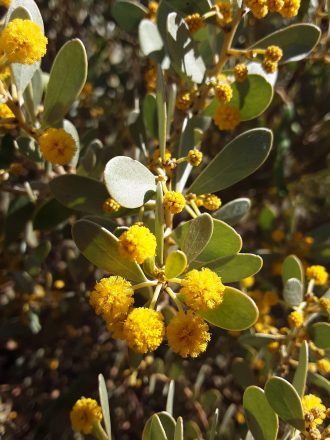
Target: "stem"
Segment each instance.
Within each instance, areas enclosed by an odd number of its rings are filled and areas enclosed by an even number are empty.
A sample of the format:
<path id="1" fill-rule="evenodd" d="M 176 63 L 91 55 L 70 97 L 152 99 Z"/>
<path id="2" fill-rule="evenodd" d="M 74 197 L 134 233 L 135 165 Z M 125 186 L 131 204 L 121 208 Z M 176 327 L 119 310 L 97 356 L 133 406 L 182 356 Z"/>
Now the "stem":
<path id="1" fill-rule="evenodd" d="M 177 298 L 177 296 L 173 290 L 169 287 L 165 287 L 167 288 L 165 289 L 168 294 L 173 300 L 175 303 L 177 307 L 180 312 L 183 312 L 183 309 L 181 301 Z"/>
<path id="2" fill-rule="evenodd" d="M 191 200 L 190 203 L 194 211 L 197 215 L 197 216 L 201 215 L 201 213 L 194 200 Z"/>
<path id="3" fill-rule="evenodd" d="M 186 211 L 190 214 L 192 218 L 195 218 L 199 215 L 195 214 L 195 212 L 187 205 L 185 205 L 185 207 Z"/>
<path id="4" fill-rule="evenodd" d="M 156 304 L 162 288 L 163 286 L 162 284 L 158 284 L 155 289 L 151 302 L 149 307 L 150 309 L 154 309 Z"/>
<path id="5" fill-rule="evenodd" d="M 308 284 L 307 289 L 307 293 L 313 293 L 314 286 L 315 284 L 315 280 L 313 279 L 311 279 Z"/>
<path id="6" fill-rule="evenodd" d="M 109 439 L 106 433 L 100 423 L 98 421 L 93 427 L 92 434 L 96 439 L 101 440 L 109 440 Z"/>
<path id="7" fill-rule="evenodd" d="M 157 285 L 158 281 L 156 280 L 152 281 L 148 280 L 148 281 L 137 284 L 133 286 L 132 287 L 134 291 L 140 289 L 147 287 L 149 287 Z"/>
<path id="8" fill-rule="evenodd" d="M 174 283 L 181 284 L 182 280 L 179 278 L 172 278 L 167 281 L 169 281 Z"/>

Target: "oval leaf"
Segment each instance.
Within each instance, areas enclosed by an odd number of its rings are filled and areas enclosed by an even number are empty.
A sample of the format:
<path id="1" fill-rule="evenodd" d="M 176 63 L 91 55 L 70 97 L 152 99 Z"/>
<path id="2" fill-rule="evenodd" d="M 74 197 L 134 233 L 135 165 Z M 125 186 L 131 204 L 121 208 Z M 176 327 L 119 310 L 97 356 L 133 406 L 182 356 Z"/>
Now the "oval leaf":
<path id="1" fill-rule="evenodd" d="M 167 257 L 165 265 L 165 276 L 169 279 L 174 278 L 178 276 L 182 273 L 183 273 L 187 266 L 187 258 L 185 254 L 181 251 L 177 250 L 169 254 Z"/>
<path id="2" fill-rule="evenodd" d="M 303 59 L 309 54 L 318 43 L 321 33 L 319 28 L 312 24 L 301 23 L 297 24 L 294 24 L 285 28 L 275 32 L 256 42 L 250 49 L 257 48 L 266 48 L 271 45 L 278 45 L 283 51 L 283 56 L 281 63 L 296 61 Z"/>
<path id="3" fill-rule="evenodd" d="M 304 270 L 301 262 L 299 258 L 294 255 L 290 255 L 285 258 L 285 259 L 282 266 L 282 278 L 284 285 L 290 278 L 294 278 L 298 279 L 301 283 L 304 283 Z"/>
<path id="4" fill-rule="evenodd" d="M 258 320 L 258 309 L 253 300 L 242 292 L 232 287 L 225 287 L 223 302 L 215 309 L 207 312 L 199 313 L 205 320 L 218 327 L 228 330 L 233 330 L 237 331 L 244 330 L 252 326 Z"/>
<path id="5" fill-rule="evenodd" d="M 104 176 L 106 186 L 111 196 L 122 206 L 128 208 L 137 208 L 142 206 L 147 200 L 150 195 L 156 191 L 155 177 L 144 165 L 137 161 L 125 156 L 117 156 L 109 161 L 105 167 Z"/>
<path id="6" fill-rule="evenodd" d="M 102 409 L 104 423 L 106 428 L 106 432 L 108 436 L 108 439 L 111 440 L 111 421 L 110 417 L 109 400 L 108 394 L 105 381 L 103 375 L 99 374 L 98 378 L 99 384 L 99 393 L 100 401 Z"/>
<path id="7" fill-rule="evenodd" d="M 73 238 L 77 246 L 83 255 L 92 263 L 98 267 L 112 274 L 121 276 L 135 282 L 142 282 L 146 280 L 141 268 L 135 263 L 121 256 L 118 250 L 118 239 L 112 234 L 104 228 L 94 223 L 87 220 L 81 220 L 73 225 L 72 232 Z"/>
<path id="8" fill-rule="evenodd" d="M 140 45 L 142 52 L 145 56 L 155 57 L 161 61 L 163 57 L 161 53 L 163 46 L 163 42 L 160 34 L 156 25 L 151 21 L 147 19 L 143 19 L 139 25 L 139 39 Z"/>
<path id="9" fill-rule="evenodd" d="M 213 218 L 214 217 L 227 223 L 230 225 L 234 225 L 240 221 L 249 211 L 251 206 L 251 200 L 247 198 L 238 198 L 226 204 L 213 214 Z"/>
<path id="10" fill-rule="evenodd" d="M 247 131 L 237 137 L 223 148 L 208 165 L 199 175 L 187 191 L 198 194 L 213 193 L 226 188 L 238 182 L 251 174 L 262 165 L 268 156 L 272 147 L 273 136 L 270 130 L 262 128 Z"/>
<path id="11" fill-rule="evenodd" d="M 262 266 L 263 262 L 262 258 L 256 255 L 252 254 L 239 254 L 230 258 L 226 258 L 217 262 L 206 265 L 219 275 L 221 278 L 223 283 L 230 283 L 235 282 L 253 275 L 260 271 Z"/>
<path id="12" fill-rule="evenodd" d="M 295 278 L 290 278 L 286 283 L 284 287 L 283 294 L 284 299 L 287 304 L 291 307 L 299 306 L 303 300 L 303 286 L 301 282 L 297 279 Z"/>
<path id="13" fill-rule="evenodd" d="M 289 382 L 282 378 L 278 377 L 272 377 L 267 381 L 265 388 L 265 394 L 269 403 L 273 409 L 279 416 L 282 420 L 288 423 L 300 431 L 304 431 L 304 427 L 305 427 L 303 410 L 300 398 L 296 390 Z"/>
<path id="14" fill-rule="evenodd" d="M 245 390 L 243 397 L 243 405 L 245 412 L 248 426 L 255 440 L 276 440 L 278 431 L 278 417 L 268 402 L 264 392 L 262 389 L 256 386 L 250 386 Z"/>
<path id="15" fill-rule="evenodd" d="M 296 390 L 301 398 L 304 396 L 305 392 L 306 383 L 308 368 L 308 345 L 306 341 L 303 341 L 303 342 L 300 348 L 298 365 L 293 379 L 293 385 Z"/>
<path id="16" fill-rule="evenodd" d="M 86 52 L 83 43 L 77 38 L 66 43 L 59 51 L 54 61 L 50 74 L 48 85 L 46 91 L 44 104 L 43 127 L 53 125 L 60 121 L 68 111 L 75 100 L 79 95 L 85 83 L 87 76 L 87 71 L 88 65 Z"/>
<path id="17" fill-rule="evenodd" d="M 324 349 L 329 349 L 330 347 L 330 324 L 325 322 L 321 322 L 314 324 L 311 328 L 311 332 L 313 340 L 318 347 Z"/>
<path id="18" fill-rule="evenodd" d="M 152 431 L 152 423 L 155 416 L 157 416 L 158 420 L 157 427 L 153 427 L 157 434 L 162 435 L 165 433 L 165 438 L 172 439 L 174 435 L 176 423 L 173 417 L 168 413 L 164 411 L 157 413 L 150 417 L 145 425 L 142 436 L 142 440 L 156 440 L 164 438 L 162 437 L 157 437 L 153 436 L 155 431 Z M 163 428 L 160 431 L 160 425 Z"/>
<path id="19" fill-rule="evenodd" d="M 148 11 L 145 7 L 138 3 L 132 1 L 124 0 L 116 0 L 111 9 L 112 14 L 114 18 L 120 27 L 126 31 L 131 32 L 137 30 L 140 21 L 147 15 Z"/>

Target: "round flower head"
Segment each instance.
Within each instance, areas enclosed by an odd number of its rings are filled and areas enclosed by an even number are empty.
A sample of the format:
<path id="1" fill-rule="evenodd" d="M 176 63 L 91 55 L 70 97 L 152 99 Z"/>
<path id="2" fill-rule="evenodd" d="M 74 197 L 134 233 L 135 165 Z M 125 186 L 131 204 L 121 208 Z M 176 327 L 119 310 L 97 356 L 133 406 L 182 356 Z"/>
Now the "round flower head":
<path id="1" fill-rule="evenodd" d="M 49 128 L 39 137 L 39 141 L 40 149 L 45 159 L 54 164 L 63 165 L 71 161 L 76 151 L 77 147 L 73 137 L 62 128 Z"/>
<path id="2" fill-rule="evenodd" d="M 322 403 L 321 399 L 313 394 L 308 394 L 310 395 L 305 395 L 302 399 L 302 404 L 305 416 L 305 424 L 306 428 L 314 428 L 318 425 L 321 425 L 326 417 L 326 407 Z"/>
<path id="3" fill-rule="evenodd" d="M 199 311 L 204 311 L 211 310 L 220 305 L 223 300 L 223 296 L 225 287 L 221 281 L 221 278 L 214 272 L 207 268 L 203 268 L 199 271 L 195 269 L 187 273 L 185 277 L 181 282 L 180 294 L 183 295 L 185 303 L 194 310 Z"/>
<path id="4" fill-rule="evenodd" d="M 120 208 L 120 204 L 110 197 L 111 198 L 106 199 L 106 200 L 103 204 L 103 209 L 104 211 L 109 213 L 113 213 L 117 212 Z"/>
<path id="5" fill-rule="evenodd" d="M 314 279 L 316 285 L 324 285 L 327 283 L 328 277 L 329 275 L 324 266 L 318 265 L 314 265 L 309 267 L 308 267 L 306 271 L 306 274 L 309 279 Z"/>
<path id="6" fill-rule="evenodd" d="M 199 166 L 202 162 L 203 158 L 203 153 L 200 151 L 196 149 L 191 149 L 193 150 L 189 150 L 188 155 L 188 161 L 191 165 L 195 167 Z"/>
<path id="7" fill-rule="evenodd" d="M 279 62 L 283 56 L 283 52 L 281 48 L 277 46 L 273 45 L 268 47 L 267 48 L 264 55 L 265 59 L 267 59 L 272 62 Z"/>
<path id="8" fill-rule="evenodd" d="M 330 372 L 330 361 L 327 359 L 322 359 L 318 361 L 317 362 L 317 367 L 320 373 L 327 374 L 329 374 Z"/>
<path id="9" fill-rule="evenodd" d="M 183 111 L 188 109 L 192 103 L 193 97 L 191 93 L 187 92 L 183 93 L 182 93 L 177 97 L 176 102 L 176 108 Z"/>
<path id="10" fill-rule="evenodd" d="M 230 102 L 232 98 L 233 94 L 233 90 L 230 85 L 225 83 L 221 83 L 215 87 L 215 93 L 217 98 L 221 103 L 226 104 Z"/>
<path id="11" fill-rule="evenodd" d="M 222 130 L 232 130 L 236 128 L 236 127 L 240 122 L 240 113 L 238 108 L 230 106 L 224 105 L 226 106 L 219 106 L 215 112 L 214 116 L 213 118 L 215 123 L 221 131 Z"/>
<path id="12" fill-rule="evenodd" d="M 185 199 L 183 195 L 181 193 L 173 191 L 169 191 L 165 193 L 163 201 L 165 210 L 169 211 L 170 213 L 175 214 L 182 212 L 185 206 Z"/>
<path id="13" fill-rule="evenodd" d="M 264 59 L 262 63 L 262 66 L 266 73 L 270 73 L 268 74 L 274 73 L 276 72 L 278 68 L 278 64 L 267 59 Z"/>
<path id="14" fill-rule="evenodd" d="M 142 264 L 147 258 L 155 256 L 156 250 L 156 238 L 150 231 L 147 227 L 142 226 L 138 225 L 133 225 L 119 237 L 119 250 L 121 254 L 130 260 Z"/>
<path id="15" fill-rule="evenodd" d="M 208 331 L 208 326 L 202 318 L 190 311 L 186 312 L 180 311 L 170 322 L 167 328 L 167 337 L 169 345 L 174 352 L 185 358 L 189 356 L 193 358 L 197 357 L 201 353 L 205 351 L 210 340 L 210 334 Z"/>
<path id="16" fill-rule="evenodd" d="M 76 402 L 71 411 L 70 416 L 72 426 L 75 431 L 80 432 L 84 434 L 90 434 L 92 431 L 94 426 L 102 420 L 102 411 L 96 400 L 89 398 L 81 398 Z"/>
<path id="17" fill-rule="evenodd" d="M 235 78 L 236 81 L 240 82 L 244 81 L 247 77 L 248 73 L 248 70 L 247 65 L 246 65 L 242 63 L 241 64 L 237 64 L 234 68 L 234 72 Z"/>
<path id="18" fill-rule="evenodd" d="M 280 11 L 278 12 L 280 13 L 282 17 L 289 18 L 295 17 L 298 14 L 300 6 L 300 0 L 284 0 L 284 4 Z"/>
<path id="19" fill-rule="evenodd" d="M 216 6 L 215 4 L 216 9 L 220 12 L 221 16 L 218 15 L 216 18 L 220 26 L 224 26 L 232 22 L 232 7 L 230 3 L 225 1 L 217 1 Z"/>
<path id="20" fill-rule="evenodd" d="M 220 208 L 221 204 L 221 199 L 215 195 L 213 194 L 206 194 L 203 198 L 203 205 L 207 210 L 214 211 Z"/>
<path id="21" fill-rule="evenodd" d="M 204 26 L 204 22 L 202 16 L 198 13 L 196 13 L 185 17 L 185 19 L 184 19 L 191 33 L 197 32 L 199 30 Z"/>
<path id="22" fill-rule="evenodd" d="M 299 311 L 294 311 L 290 313 L 288 317 L 288 321 L 291 327 L 298 328 L 302 326 L 304 322 L 304 318 L 303 314 Z"/>
<path id="23" fill-rule="evenodd" d="M 16 19 L 8 23 L 0 35 L 0 49 L 5 55 L 10 63 L 33 64 L 40 60 L 46 53 L 47 39 L 43 34 L 41 27 L 37 24 L 30 20 Z"/>
<path id="24" fill-rule="evenodd" d="M 129 308 L 134 302 L 133 296 L 134 292 L 131 283 L 119 276 L 112 276 L 110 277 L 101 279 L 95 286 L 90 296 L 89 302 L 97 314 L 102 316 L 106 321 L 111 322 L 119 320 L 126 316 Z"/>
<path id="25" fill-rule="evenodd" d="M 243 287 L 248 288 L 252 287 L 253 286 L 255 282 L 255 278 L 252 276 L 245 278 L 241 280 L 241 283 Z"/>
<path id="26" fill-rule="evenodd" d="M 325 297 L 321 297 L 319 301 L 320 305 L 324 310 L 328 311 L 329 314 L 330 312 L 330 298 Z"/>
<path id="27" fill-rule="evenodd" d="M 123 331 L 124 338 L 131 349 L 138 353 L 145 353 L 156 350 L 162 342 L 165 332 L 163 315 L 159 312 L 148 308 L 135 308 L 128 316 L 128 317 L 124 324 Z"/>
<path id="28" fill-rule="evenodd" d="M 155 1 L 150 1 L 147 6 L 148 10 L 147 17 L 151 20 L 155 20 L 159 4 Z"/>

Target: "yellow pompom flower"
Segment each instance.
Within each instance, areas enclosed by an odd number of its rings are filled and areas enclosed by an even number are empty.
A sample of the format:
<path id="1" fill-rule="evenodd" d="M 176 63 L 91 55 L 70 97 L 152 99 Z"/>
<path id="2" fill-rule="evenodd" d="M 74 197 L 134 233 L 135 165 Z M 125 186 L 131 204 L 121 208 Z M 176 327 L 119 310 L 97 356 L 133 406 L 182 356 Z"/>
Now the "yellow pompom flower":
<path id="1" fill-rule="evenodd" d="M 325 285 L 327 282 L 329 275 L 324 266 L 318 265 L 314 265 L 309 267 L 306 269 L 306 274 L 309 279 L 314 279 L 316 285 Z"/>
<path id="2" fill-rule="evenodd" d="M 232 98 L 233 94 L 233 90 L 231 86 L 229 84 L 223 83 L 222 84 L 218 84 L 215 88 L 215 93 L 217 98 L 221 103 L 226 104 L 230 102 Z"/>
<path id="3" fill-rule="evenodd" d="M 1 70 L 0 71 L 0 80 L 3 81 L 10 77 L 11 73 L 10 69 L 8 66 L 6 67 Z"/>
<path id="4" fill-rule="evenodd" d="M 76 143 L 71 135 L 62 128 L 49 128 L 39 137 L 39 141 L 40 149 L 45 159 L 54 164 L 63 165 L 71 161 L 77 149 Z"/>
<path id="5" fill-rule="evenodd" d="M 159 5 L 158 4 L 156 1 L 150 1 L 147 6 L 148 10 L 147 17 L 151 20 L 155 20 L 157 13 Z"/>
<path id="6" fill-rule="evenodd" d="M 222 130 L 234 130 L 240 122 L 240 112 L 238 108 L 226 105 L 224 106 L 219 106 L 215 112 L 214 116 L 213 117 L 215 123 L 221 131 Z"/>
<path id="7" fill-rule="evenodd" d="M 300 4 L 301 4 L 300 0 L 284 0 L 284 4 L 280 11 L 278 12 L 282 15 L 280 16 L 287 18 L 291 18 L 297 16 L 298 12 L 299 12 Z"/>
<path id="8" fill-rule="evenodd" d="M 147 227 L 138 225 L 133 225 L 119 237 L 119 250 L 121 254 L 130 260 L 139 263 L 137 264 L 142 264 L 147 258 L 155 256 L 156 250 L 156 239 L 154 235 L 150 231 Z"/>
<path id="9" fill-rule="evenodd" d="M 81 398 L 76 402 L 71 411 L 70 416 L 72 426 L 75 431 L 80 432 L 84 434 L 90 434 L 96 424 L 100 423 L 102 419 L 102 411 L 96 400 L 89 398 Z"/>
<path id="10" fill-rule="evenodd" d="M 330 361 L 327 359 L 322 359 L 318 361 L 317 362 L 317 367 L 320 373 L 327 374 L 329 374 L 330 372 Z"/>
<path id="11" fill-rule="evenodd" d="M 279 62 L 282 58 L 283 56 L 283 52 L 281 48 L 277 46 L 273 45 L 272 45 L 268 47 L 267 48 L 264 55 L 265 59 L 266 59 L 272 62 Z"/>
<path id="12" fill-rule="evenodd" d="M 232 22 L 232 7 L 230 2 L 224 1 L 220 0 L 222 1 L 217 1 L 216 5 L 215 6 L 221 15 L 220 17 L 219 14 L 216 18 L 220 26 L 224 26 L 227 25 Z"/>
<path id="13" fill-rule="evenodd" d="M 163 340 L 165 331 L 163 314 L 152 309 L 141 307 L 143 308 L 136 308 L 129 314 L 127 319 L 124 324 L 123 331 L 124 338 L 131 349 L 138 353 L 145 353 L 156 350 Z"/>
<path id="14" fill-rule="evenodd" d="M 319 301 L 320 305 L 322 308 L 330 313 L 330 298 L 325 297 L 321 297 Z"/>
<path id="15" fill-rule="evenodd" d="M 184 19 L 191 33 L 194 33 L 201 29 L 205 24 L 202 17 L 199 13 L 194 13 L 196 14 L 189 15 L 184 18 L 186 19 Z"/>
<path id="16" fill-rule="evenodd" d="M 180 293 L 184 298 L 185 303 L 195 311 L 205 311 L 214 309 L 222 303 L 223 299 L 225 286 L 223 284 L 219 276 L 208 268 L 202 268 L 200 271 L 195 269 L 187 273 L 184 279 L 182 279 Z"/>
<path id="17" fill-rule="evenodd" d="M 176 100 L 176 108 L 183 111 L 189 109 L 190 105 L 191 106 L 193 98 L 192 94 L 189 92 L 185 92 L 180 94 L 179 94 Z"/>
<path id="18" fill-rule="evenodd" d="M 8 119 L 15 119 L 15 116 L 11 109 L 9 108 L 7 104 L 3 103 L 1 104 L 0 105 L 0 118 L 1 122 L 0 123 L 0 127 L 5 127 L 3 128 L 10 129 L 15 128 L 16 124 L 11 121 L 5 121 Z"/>
<path id="19" fill-rule="evenodd" d="M 169 345 L 174 352 L 185 358 L 189 356 L 193 358 L 197 357 L 206 350 L 208 342 L 210 341 L 210 334 L 208 331 L 208 326 L 201 317 L 195 314 L 191 311 L 186 312 L 180 311 L 171 320 L 167 328 L 167 337 Z"/>
<path id="20" fill-rule="evenodd" d="M 10 63 L 33 64 L 38 61 L 46 54 L 47 38 L 43 35 L 41 27 L 37 24 L 30 20 L 16 19 L 8 23 L 0 35 L 0 51 L 2 51 Z"/>
<path id="21" fill-rule="evenodd" d="M 189 150 L 188 155 L 188 161 L 191 165 L 195 167 L 199 166 L 202 162 L 203 158 L 203 153 L 200 151 L 196 149 L 191 149 L 193 150 Z"/>
<path id="22" fill-rule="evenodd" d="M 248 69 L 246 64 L 240 63 L 235 66 L 234 69 L 235 80 L 239 82 L 240 82 L 244 81 L 247 77 L 248 73 Z"/>
<path id="23" fill-rule="evenodd" d="M 262 66 L 266 73 L 270 73 L 268 74 L 274 73 L 276 72 L 278 68 L 278 64 L 267 59 L 264 59 L 262 63 Z"/>
<path id="24" fill-rule="evenodd" d="M 172 214 L 176 214 L 181 213 L 185 206 L 185 199 L 183 195 L 181 193 L 173 191 L 169 191 L 164 194 L 164 198 L 163 201 L 165 210 L 169 211 Z"/>
<path id="25" fill-rule="evenodd" d="M 313 394 L 309 394 L 302 397 L 302 404 L 305 417 L 305 424 L 306 428 L 314 428 L 318 425 L 321 425 L 326 417 L 326 407 L 322 403 L 321 399 Z"/>
<path id="26" fill-rule="evenodd" d="M 284 4 L 284 0 L 267 0 L 267 5 L 270 12 L 278 12 L 283 8 Z"/>
<path id="27" fill-rule="evenodd" d="M 203 205 L 206 209 L 210 211 L 214 211 L 220 208 L 221 204 L 221 199 L 215 195 L 213 194 L 205 194 L 203 198 Z"/>
<path id="28" fill-rule="evenodd" d="M 100 315 L 107 321 L 111 322 L 120 320 L 127 315 L 129 307 L 134 303 L 133 295 L 134 291 L 130 282 L 119 276 L 112 276 L 107 278 L 103 278 L 98 282 L 96 284 L 90 296 L 89 302 L 95 310 L 96 314 Z"/>
<path id="29" fill-rule="evenodd" d="M 259 19 L 263 18 L 268 14 L 268 10 L 267 1 L 265 0 L 246 0 L 246 6 L 250 8 L 252 13 L 254 17 Z"/>
<path id="30" fill-rule="evenodd" d="M 288 316 L 288 321 L 291 327 L 298 328 L 302 326 L 304 322 L 304 318 L 303 314 L 299 311 L 292 311 Z"/>
<path id="31" fill-rule="evenodd" d="M 107 322 L 107 329 L 111 334 L 111 336 L 115 339 L 125 340 L 124 333 L 123 328 L 124 330 L 124 324 L 126 317 L 122 320 L 120 320 L 112 322 Z"/>
<path id="32" fill-rule="evenodd" d="M 119 203 L 114 200 L 113 198 L 109 197 L 103 204 L 103 209 L 104 211 L 109 213 L 113 213 L 117 212 L 120 208 L 121 207 Z"/>
<path id="33" fill-rule="evenodd" d="M 243 287 L 248 288 L 252 287 L 253 286 L 255 282 L 255 278 L 252 276 L 245 278 L 241 280 L 241 283 Z"/>

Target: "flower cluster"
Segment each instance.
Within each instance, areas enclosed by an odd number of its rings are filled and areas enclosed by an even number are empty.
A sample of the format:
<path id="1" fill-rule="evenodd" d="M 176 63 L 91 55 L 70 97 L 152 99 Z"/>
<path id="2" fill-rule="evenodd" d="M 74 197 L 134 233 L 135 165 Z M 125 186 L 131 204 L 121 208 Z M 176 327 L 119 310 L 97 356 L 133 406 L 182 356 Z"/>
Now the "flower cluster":
<path id="1" fill-rule="evenodd" d="M 300 0 L 246 0 L 245 5 L 252 10 L 251 11 L 255 18 L 259 19 L 263 18 L 270 12 L 278 12 L 282 17 L 289 18 L 295 17 L 298 13 L 300 6 Z"/>
<path id="2" fill-rule="evenodd" d="M 75 431 L 80 432 L 86 435 L 91 433 L 96 425 L 102 421 L 102 412 L 101 408 L 95 400 L 90 398 L 81 398 L 76 402 L 71 411 L 70 416 L 72 426 Z"/>

